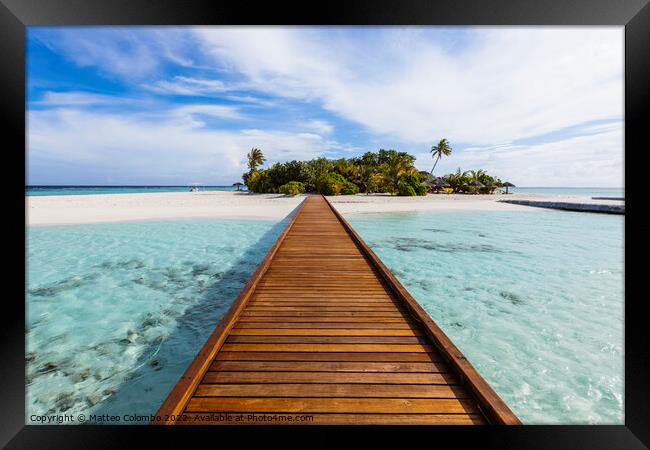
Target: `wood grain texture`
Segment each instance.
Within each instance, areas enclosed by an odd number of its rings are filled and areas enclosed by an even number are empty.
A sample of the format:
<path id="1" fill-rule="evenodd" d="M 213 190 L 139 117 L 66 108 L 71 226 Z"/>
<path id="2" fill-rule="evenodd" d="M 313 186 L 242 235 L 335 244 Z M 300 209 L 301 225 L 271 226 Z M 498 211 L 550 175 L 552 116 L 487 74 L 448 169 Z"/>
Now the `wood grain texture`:
<path id="1" fill-rule="evenodd" d="M 162 406 L 156 415 L 175 414 L 163 423 L 172 424 L 452 424 L 520 423 L 442 332 L 347 223 L 322 196 L 308 196 L 233 305 Z"/>

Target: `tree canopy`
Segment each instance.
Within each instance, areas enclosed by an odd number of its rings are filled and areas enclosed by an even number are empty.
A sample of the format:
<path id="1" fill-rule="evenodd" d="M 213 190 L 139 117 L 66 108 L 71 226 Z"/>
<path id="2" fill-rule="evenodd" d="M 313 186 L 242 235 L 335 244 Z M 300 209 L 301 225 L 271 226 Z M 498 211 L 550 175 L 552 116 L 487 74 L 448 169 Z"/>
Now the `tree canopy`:
<path id="1" fill-rule="evenodd" d="M 263 193 L 282 193 L 302 191 L 329 195 L 365 193 L 387 193 L 405 196 L 426 195 L 427 191 L 437 187 L 429 181 L 437 179 L 427 172 L 419 172 L 414 165 L 416 158 L 412 155 L 392 149 L 381 149 L 376 152 L 369 151 L 360 156 L 349 158 L 330 159 L 321 157 L 306 161 L 277 162 L 265 169 L 260 168 L 266 160 L 261 149 L 254 148 L 247 154 L 249 171 L 243 174 L 244 182 L 250 192 Z M 470 170 L 462 172 L 460 168 L 455 172 L 440 177 L 449 185 L 448 192 L 463 193 L 490 193 L 504 184 L 499 179 L 487 174 L 485 170 Z M 444 138 L 435 148 L 439 159 L 441 155 L 448 155 L 452 152 Z"/>
<path id="2" fill-rule="evenodd" d="M 383 192 L 401 195 L 426 195 L 426 188 L 420 184 L 423 180 L 414 165 L 415 157 L 405 152 L 381 149 L 377 152 L 367 152 L 362 156 L 348 159 L 344 158 L 336 159 L 318 158 L 307 161 L 292 161 L 273 164 L 270 168 L 257 170 L 265 159 L 261 151 L 254 148 L 248 155 L 249 163 L 249 171 L 242 176 L 250 192 L 269 193 L 278 193 L 280 187 L 292 181 L 303 183 L 306 191 L 320 193 L 327 195 Z M 260 153 L 253 154 L 254 149 Z"/>

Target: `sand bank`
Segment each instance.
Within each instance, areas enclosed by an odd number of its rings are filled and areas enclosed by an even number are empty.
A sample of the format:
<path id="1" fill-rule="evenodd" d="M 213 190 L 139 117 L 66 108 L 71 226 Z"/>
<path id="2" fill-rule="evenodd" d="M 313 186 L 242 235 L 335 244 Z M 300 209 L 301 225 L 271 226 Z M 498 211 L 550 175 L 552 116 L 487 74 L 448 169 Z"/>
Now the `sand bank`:
<path id="1" fill-rule="evenodd" d="M 125 221 L 214 218 L 282 219 L 292 212 L 302 200 L 302 196 L 290 197 L 274 194 L 251 194 L 243 192 L 221 191 L 191 193 L 187 192 L 119 194 L 60 196 L 26 196 L 27 225 L 81 224 Z M 612 203 L 611 201 L 601 201 L 575 197 L 526 194 L 496 195 L 429 195 L 425 197 L 397 197 L 377 194 L 373 195 L 360 194 L 355 196 L 338 196 L 329 198 L 341 213 L 373 213 L 384 212 L 480 210 L 524 211 L 532 209 L 527 206 L 509 204 L 496 201 L 502 199 L 521 199 Z"/>

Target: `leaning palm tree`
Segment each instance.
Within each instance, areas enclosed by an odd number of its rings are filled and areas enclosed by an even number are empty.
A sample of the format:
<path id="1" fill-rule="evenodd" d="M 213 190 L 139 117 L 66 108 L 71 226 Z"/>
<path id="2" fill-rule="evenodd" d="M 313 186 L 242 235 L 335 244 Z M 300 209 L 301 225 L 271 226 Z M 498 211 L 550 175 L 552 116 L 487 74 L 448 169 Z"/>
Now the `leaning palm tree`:
<path id="1" fill-rule="evenodd" d="M 432 158 L 435 158 L 435 161 L 430 173 L 432 174 L 436 166 L 438 161 L 440 160 L 442 156 L 449 156 L 452 152 L 452 150 L 447 139 L 441 139 L 437 145 L 432 146 L 431 150 Z"/>
<path id="2" fill-rule="evenodd" d="M 248 166 L 251 173 L 256 171 L 258 166 L 261 166 L 266 160 L 261 150 L 257 148 L 253 148 L 247 155 L 248 161 Z"/>

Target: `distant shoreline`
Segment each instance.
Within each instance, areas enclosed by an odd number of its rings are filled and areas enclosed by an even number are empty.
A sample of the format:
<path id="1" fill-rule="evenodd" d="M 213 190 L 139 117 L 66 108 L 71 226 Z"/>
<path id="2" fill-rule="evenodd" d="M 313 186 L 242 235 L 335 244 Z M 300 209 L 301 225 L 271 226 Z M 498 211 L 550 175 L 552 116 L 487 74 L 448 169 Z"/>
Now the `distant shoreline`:
<path id="1" fill-rule="evenodd" d="M 112 194 L 163 192 L 189 192 L 191 185 L 31 185 L 25 187 L 25 196 L 81 195 Z M 625 193 L 623 187 L 538 187 L 531 186 L 510 188 L 512 193 L 525 194 L 560 195 L 571 195 L 583 197 L 624 197 Z M 199 191 L 236 191 L 237 187 L 230 185 L 198 185 Z M 246 191 L 246 185 L 240 189 Z"/>
<path id="2" fill-rule="evenodd" d="M 105 223 L 153 220 L 196 219 L 263 219 L 280 220 L 290 214 L 304 197 L 287 197 L 277 194 L 253 194 L 228 190 L 193 192 L 166 192 L 123 194 L 42 196 L 26 196 L 26 222 L 28 226 Z M 502 199 L 571 201 L 584 203 L 605 204 L 613 202 L 568 196 L 525 194 L 494 195 L 430 194 L 424 197 L 400 197 L 383 194 L 357 195 L 329 197 L 333 205 L 342 213 L 372 213 L 434 211 L 532 211 L 531 207 L 498 202 Z"/>

